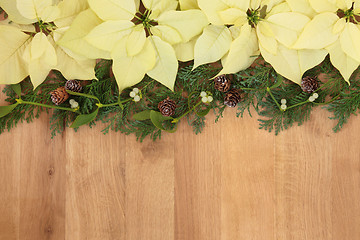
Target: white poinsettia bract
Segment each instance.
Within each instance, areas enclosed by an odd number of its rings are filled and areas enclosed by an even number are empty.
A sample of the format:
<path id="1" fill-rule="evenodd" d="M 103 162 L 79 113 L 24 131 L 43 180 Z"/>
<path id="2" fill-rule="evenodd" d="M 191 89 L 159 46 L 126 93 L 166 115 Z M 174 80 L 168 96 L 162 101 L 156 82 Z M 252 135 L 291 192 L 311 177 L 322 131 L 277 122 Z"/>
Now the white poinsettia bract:
<path id="1" fill-rule="evenodd" d="M 77 14 L 88 7 L 87 0 L 81 0 L 76 1 L 70 0 L 56 1 L 48 0 L 0 0 L 0 7 L 4 9 L 8 14 L 10 20 L 0 25 L 0 47 L 1 51 L 0 60 L 0 83 L 5 84 L 14 84 L 22 81 L 25 77 L 29 76 L 35 88 L 43 82 L 52 69 L 58 70 L 68 79 L 78 79 L 85 80 L 95 78 L 94 68 L 95 61 L 79 56 L 64 48 L 56 44 L 57 41 L 69 27 Z"/>
<path id="2" fill-rule="evenodd" d="M 176 44 L 189 42 L 193 37 L 201 33 L 203 29 L 208 23 L 206 16 L 199 10 L 192 9 L 184 11 L 177 11 L 179 2 L 176 0 L 143 0 L 141 4 L 133 0 L 88 0 L 92 12 L 86 12 L 86 16 L 79 16 L 79 21 L 75 21 L 68 33 L 59 43 L 70 48 L 80 53 L 86 54 L 84 51 L 76 49 L 80 42 L 84 42 L 99 50 L 104 54 L 108 53 L 108 58 L 113 60 L 113 71 L 120 91 L 127 87 L 134 85 L 141 81 L 146 74 L 164 85 L 173 91 L 178 68 L 178 62 L 174 46 Z M 72 29 L 79 29 L 85 27 L 89 31 L 79 34 L 77 38 L 72 37 Z"/>
<path id="3" fill-rule="evenodd" d="M 359 23 L 360 19 L 360 1 L 342 0 L 333 1 L 327 0 L 307 0 L 309 5 L 312 7 L 317 14 L 306 26 L 293 47 L 297 49 L 325 49 L 329 52 L 331 62 L 340 72 L 346 81 L 348 82 L 352 74 L 358 67 L 360 63 L 360 46 L 358 42 L 360 38 L 360 27 Z"/>

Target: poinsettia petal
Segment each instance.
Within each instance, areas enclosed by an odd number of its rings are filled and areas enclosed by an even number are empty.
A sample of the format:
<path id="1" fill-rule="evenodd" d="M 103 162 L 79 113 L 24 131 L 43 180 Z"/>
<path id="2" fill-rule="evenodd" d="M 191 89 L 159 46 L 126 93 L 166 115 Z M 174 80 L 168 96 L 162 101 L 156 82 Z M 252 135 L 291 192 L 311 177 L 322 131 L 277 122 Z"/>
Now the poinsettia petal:
<path id="1" fill-rule="evenodd" d="M 278 43 L 274 36 L 268 36 L 271 34 L 265 34 L 263 33 L 264 31 L 267 32 L 264 28 L 266 28 L 264 24 L 259 24 L 256 30 L 257 30 L 257 33 L 259 44 L 269 52 L 274 55 L 277 53 L 277 49 Z M 262 30 L 263 29 L 265 30 Z"/>
<path id="2" fill-rule="evenodd" d="M 172 10 L 176 10 L 179 3 L 177 0 L 142 0 L 143 5 L 144 3 L 145 8 L 156 12 L 162 12 Z"/>
<path id="3" fill-rule="evenodd" d="M 296 42 L 293 46 L 293 48 L 300 49 L 305 49 L 303 48 L 312 49 L 320 49 L 325 47 L 333 43 L 338 39 L 338 35 L 333 33 L 334 24 L 339 20 L 338 16 L 333 13 L 328 12 L 326 13 L 322 13 L 316 16 L 305 26 L 304 30 L 301 34 Z"/>
<path id="4" fill-rule="evenodd" d="M 132 31 L 128 37 L 126 47 L 128 56 L 133 56 L 139 53 L 143 48 L 146 41 L 146 34 L 144 29 L 142 25 L 136 25 L 132 30 Z"/>
<path id="5" fill-rule="evenodd" d="M 157 20 L 160 25 L 166 25 L 171 27 L 177 30 L 182 37 L 184 43 L 188 41 L 195 36 L 201 33 L 203 29 L 208 23 L 207 19 L 205 15 L 202 11 L 198 10 L 188 10 L 186 11 L 168 11 L 161 14 Z"/>
<path id="6" fill-rule="evenodd" d="M 301 84 L 302 75 L 308 70 L 321 63 L 327 55 L 327 51 L 323 49 L 319 50 L 307 50 L 309 49 L 302 50 L 298 50 L 290 49 L 279 43 L 278 47 L 278 51 L 276 55 L 270 53 L 260 45 L 261 53 L 265 60 L 271 64 L 278 73 L 292 81 L 298 84 Z"/>
<path id="7" fill-rule="evenodd" d="M 194 38 L 189 41 L 185 43 L 180 43 L 173 45 L 173 47 L 174 49 L 178 60 L 183 62 L 190 61 L 194 59 L 194 52 L 195 44 L 199 36 L 195 36 Z"/>
<path id="8" fill-rule="evenodd" d="M 172 46 L 168 43 L 155 36 L 150 37 L 154 49 L 157 54 L 157 58 L 155 67 L 151 70 L 147 72 L 147 75 L 159 82 L 173 91 L 174 87 L 178 68 L 178 62 L 176 56 L 175 51 Z"/>
<path id="9" fill-rule="evenodd" d="M 40 19 L 45 22 L 52 22 L 54 21 L 60 16 L 61 12 L 60 8 L 57 6 L 48 6 L 40 11 L 39 14 Z"/>
<path id="10" fill-rule="evenodd" d="M 90 8 L 80 13 L 74 21 L 69 30 L 65 34 L 57 43 L 63 47 L 65 47 L 76 53 L 91 59 L 101 58 L 108 59 L 110 58 L 110 53 L 95 47 L 87 42 L 84 38 L 92 29 L 102 23 L 102 22 Z"/>
<path id="11" fill-rule="evenodd" d="M 308 0 L 286 0 L 290 7 L 293 12 L 298 12 L 304 14 L 309 17 L 312 18 L 317 14 L 314 10 L 315 9 L 312 9 Z"/>
<path id="12" fill-rule="evenodd" d="M 199 9 L 199 7 L 197 1 L 198 0 L 179 0 L 181 10 L 197 9 Z"/>
<path id="13" fill-rule="evenodd" d="M 40 19 L 40 13 L 46 8 L 50 6 L 52 6 L 52 0 L 16 0 L 17 6 L 18 11 L 19 9 L 20 14 L 29 19 Z"/>
<path id="14" fill-rule="evenodd" d="M 104 22 L 92 29 L 89 34 L 85 38 L 85 40 L 95 47 L 105 51 L 112 51 L 112 50 L 119 40 L 130 33 L 134 26 L 134 24 L 127 20 L 122 20 L 114 21 L 110 20 L 105 22 Z"/>
<path id="15" fill-rule="evenodd" d="M 8 18 L 12 21 L 19 24 L 30 24 L 37 21 L 37 19 L 29 19 L 25 17 L 21 14 L 17 8 L 17 2 L 14 0 L 8 1 L 10 0 L 0 0 L 0 5 L 3 10 L 8 14 Z"/>
<path id="16" fill-rule="evenodd" d="M 156 25 L 158 26 L 153 26 L 151 29 L 151 33 L 154 35 L 159 37 L 165 41 L 173 45 L 174 44 L 176 44 L 182 42 L 182 38 L 179 32 L 175 29 L 169 26 L 163 25 Z"/>
<path id="17" fill-rule="evenodd" d="M 133 19 L 136 12 L 136 6 L 134 1 L 132 0 L 88 0 L 88 2 L 92 10 L 103 20 L 129 20 Z"/>
<path id="18" fill-rule="evenodd" d="M 26 47 L 29 43 L 30 36 L 24 33 L 19 29 L 14 27 L 6 26 L 1 25 L 0 28 L 0 65 L 0 84 L 14 84 L 22 81 L 28 74 L 28 67 L 27 63 L 23 60 L 22 56 L 24 53 Z"/>
<path id="19" fill-rule="evenodd" d="M 249 67 L 253 62 L 257 58 L 252 55 L 258 50 L 258 43 L 255 31 L 250 25 L 245 25 L 241 28 L 241 32 L 238 38 L 234 40 L 231 44 L 228 56 L 227 55 L 226 60 L 224 63 L 223 68 L 218 75 L 235 73 L 245 69 Z"/>
<path id="20" fill-rule="evenodd" d="M 112 52 L 113 64 L 113 70 L 120 92 L 124 89 L 128 87 L 132 86 L 140 82 L 148 71 L 154 67 L 156 62 L 156 56 L 155 51 L 152 45 L 149 40 L 147 40 L 142 51 L 137 55 L 129 57 L 126 52 L 126 39 L 122 39 L 115 47 Z"/>
<path id="21" fill-rule="evenodd" d="M 43 33 L 41 32 L 35 35 L 31 43 L 26 51 L 30 51 L 30 61 L 28 62 L 29 66 L 29 73 L 31 81 L 34 87 L 35 88 L 41 84 L 49 73 L 51 69 L 57 65 L 57 57 L 56 52 L 54 46 L 50 42 L 49 38 L 51 38 L 50 34 L 48 37 Z M 25 54 L 29 56 L 29 53 Z"/>
<path id="22" fill-rule="evenodd" d="M 78 1 L 70 0 L 63 0 L 56 6 L 58 6 L 60 10 L 60 14 L 57 19 L 55 19 L 54 23 L 58 28 L 70 26 L 78 14 L 83 11 L 89 8 L 87 0 L 76 0 Z"/>
<path id="23" fill-rule="evenodd" d="M 248 0 L 240 0 L 242 1 L 236 0 L 222 0 L 223 2 L 231 8 L 236 8 L 240 9 L 244 11 L 247 11 L 250 7 L 250 1 Z"/>
<path id="24" fill-rule="evenodd" d="M 358 42 L 360 38 L 360 31 L 358 27 L 355 24 L 351 23 L 347 23 L 343 31 L 340 35 L 340 42 L 342 50 L 348 55 L 354 59 L 360 62 L 360 46 Z"/>
<path id="25" fill-rule="evenodd" d="M 298 36 L 303 29 L 306 24 L 310 21 L 310 18 L 303 14 L 290 12 L 282 13 L 275 14 L 269 17 L 268 21 L 275 36 L 275 37 L 279 42 L 288 47 L 292 46 L 298 38 Z"/>
<path id="26" fill-rule="evenodd" d="M 96 79 L 95 73 L 94 69 L 96 64 L 96 60 L 94 59 L 86 59 L 84 60 L 76 59 L 70 56 L 65 52 L 64 52 L 62 48 L 58 46 L 55 47 L 55 48 L 58 59 L 58 63 L 53 69 L 59 70 L 66 79 L 72 79 L 87 80 Z"/>
<path id="27" fill-rule="evenodd" d="M 218 12 L 219 15 L 225 25 L 230 25 L 241 26 L 246 23 L 248 22 L 247 16 L 246 12 L 240 9 L 236 8 L 228 8 L 228 9 Z"/>
<path id="28" fill-rule="evenodd" d="M 352 74 L 358 67 L 360 63 L 348 55 L 343 51 L 341 47 L 340 40 L 339 40 L 334 43 L 326 48 L 330 54 L 330 58 L 332 65 L 338 69 L 345 80 L 347 82 L 350 84 L 349 80 Z"/>
<path id="29" fill-rule="evenodd" d="M 200 8 L 206 15 L 210 23 L 214 24 L 215 25 L 222 25 L 224 24 L 218 14 L 219 11 L 222 11 L 228 8 L 228 6 L 220 0 L 210 0 L 212 1 L 206 0 L 198 0 L 198 4 Z"/>
<path id="30" fill-rule="evenodd" d="M 326 12 L 336 12 L 338 9 L 335 1 L 323 0 L 308 0 L 311 6 L 315 11 L 319 13 Z"/>
<path id="31" fill-rule="evenodd" d="M 226 26 L 221 26 L 209 25 L 204 29 L 203 33 L 196 42 L 194 52 L 194 68 L 195 68 L 203 64 L 214 62 L 222 58 L 228 51 L 232 42 L 232 39 L 230 31 Z"/>

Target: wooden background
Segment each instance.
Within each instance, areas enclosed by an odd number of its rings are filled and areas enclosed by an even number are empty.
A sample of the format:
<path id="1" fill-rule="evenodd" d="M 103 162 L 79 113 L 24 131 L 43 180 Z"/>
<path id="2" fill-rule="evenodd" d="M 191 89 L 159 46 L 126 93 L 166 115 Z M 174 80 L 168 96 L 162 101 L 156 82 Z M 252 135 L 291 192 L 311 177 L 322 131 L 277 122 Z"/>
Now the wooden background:
<path id="1" fill-rule="evenodd" d="M 360 240 L 360 149 L 359 145 L 360 117 L 354 117 L 339 134 L 334 134 L 331 129 L 334 124 L 326 111 L 319 109 L 313 113 L 312 120 L 301 127 L 295 127 L 277 136 L 258 129 L 257 121 L 248 117 L 241 119 L 235 118 L 235 110 L 227 109 L 224 118 L 215 125 L 213 116 L 208 118 L 207 126 L 201 135 L 195 136 L 189 127 L 183 123 L 176 134 L 165 134 L 161 141 L 137 143 L 134 137 L 112 132 L 105 136 L 100 133 L 101 126 L 91 129 L 84 127 L 76 134 L 70 128 L 62 135 L 51 141 L 47 114 L 31 124 L 23 124 L 9 133 L 0 135 L 0 239 L 61 240 L 277 240 Z"/>

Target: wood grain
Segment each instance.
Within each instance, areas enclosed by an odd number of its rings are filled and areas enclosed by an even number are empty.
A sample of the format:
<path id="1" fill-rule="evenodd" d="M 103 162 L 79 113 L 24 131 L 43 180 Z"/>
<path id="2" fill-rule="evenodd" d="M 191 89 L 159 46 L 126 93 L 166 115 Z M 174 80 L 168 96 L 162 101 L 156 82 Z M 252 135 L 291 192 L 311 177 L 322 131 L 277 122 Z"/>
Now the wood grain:
<path id="1" fill-rule="evenodd" d="M 139 143 L 134 137 L 112 132 L 105 136 L 100 133 L 101 125 L 92 129 L 82 128 L 76 133 L 69 129 L 61 136 L 50 139 L 48 117 L 46 113 L 33 123 L 20 125 L 9 133 L 0 134 L 0 240 L 44 240 L 115 240 L 258 240 L 360 240 L 360 150 L 359 146 L 360 118 L 353 117 L 342 131 L 336 134 L 330 132 L 334 122 L 328 119 L 329 114 L 324 110 L 318 109 L 312 113 L 311 121 L 300 127 L 294 127 L 277 136 L 258 129 L 257 121 L 248 117 L 237 119 L 234 110 L 227 108 L 224 118 L 215 125 L 213 116 L 209 116 L 206 127 L 201 135 L 193 134 L 190 127 L 182 124 L 176 134 L 165 134 L 161 140 L 154 143 L 149 140 Z"/>

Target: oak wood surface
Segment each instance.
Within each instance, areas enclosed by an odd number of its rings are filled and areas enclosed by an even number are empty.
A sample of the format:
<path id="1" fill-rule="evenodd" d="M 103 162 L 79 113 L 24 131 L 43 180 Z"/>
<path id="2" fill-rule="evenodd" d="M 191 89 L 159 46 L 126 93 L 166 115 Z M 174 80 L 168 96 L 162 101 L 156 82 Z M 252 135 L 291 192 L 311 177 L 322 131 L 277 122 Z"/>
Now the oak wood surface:
<path id="1" fill-rule="evenodd" d="M 334 122 L 328 119 L 329 113 L 320 109 L 314 111 L 309 122 L 300 127 L 294 127 L 277 136 L 258 129 L 256 118 L 236 119 L 234 110 L 227 109 L 224 117 L 215 125 L 213 116 L 209 117 L 203 133 L 195 136 L 189 127 L 182 123 L 176 134 L 165 134 L 161 141 L 153 142 L 147 139 L 142 143 L 136 142 L 135 137 L 112 132 L 105 136 L 101 134 L 101 124 L 92 129 L 83 126 L 76 134 L 70 129 L 51 141 L 47 114 L 43 114 L 39 119 L 30 124 L 22 124 L 10 132 L 0 135 L 0 240 L 40 240 L 44 239 L 63 240 L 215 240 L 360 240 L 360 117 L 353 117 L 341 132 L 336 134 L 330 132 Z"/>

